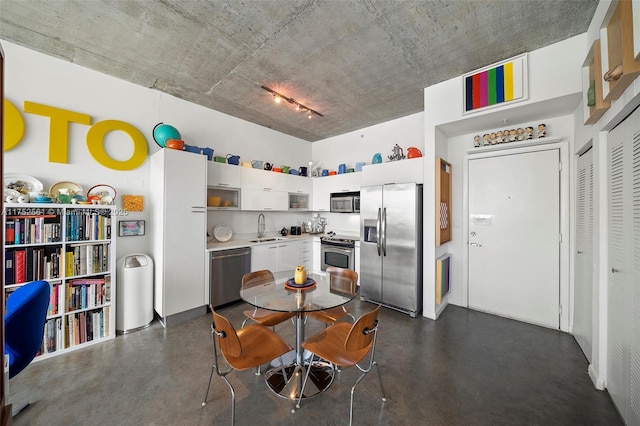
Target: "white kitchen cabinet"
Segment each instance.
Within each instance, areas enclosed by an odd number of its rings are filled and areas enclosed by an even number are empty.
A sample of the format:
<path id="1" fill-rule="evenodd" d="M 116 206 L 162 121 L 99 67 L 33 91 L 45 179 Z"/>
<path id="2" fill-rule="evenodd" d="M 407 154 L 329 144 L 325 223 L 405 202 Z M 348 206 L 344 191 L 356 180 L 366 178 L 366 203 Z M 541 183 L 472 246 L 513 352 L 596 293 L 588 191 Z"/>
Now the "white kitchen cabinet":
<path id="1" fill-rule="evenodd" d="M 242 186 L 242 179 L 241 170 L 243 169 L 238 166 L 224 163 L 220 163 L 212 161 L 207 161 L 207 172 L 206 181 L 208 186 L 218 187 L 239 188 Z"/>
<path id="2" fill-rule="evenodd" d="M 265 244 L 261 245 L 255 245 L 251 247 L 251 271 L 268 270 L 273 270 L 275 264 L 277 266 L 277 256 L 278 244 Z"/>
<path id="3" fill-rule="evenodd" d="M 330 202 L 331 182 L 328 177 L 322 177 L 312 179 L 313 185 L 312 210 L 315 211 L 323 211 L 330 212 Z"/>
<path id="4" fill-rule="evenodd" d="M 424 183 L 424 157 L 415 158 L 376 164 L 367 165 L 363 167 L 362 176 L 362 186 L 378 185 L 394 183 Z"/>
<path id="5" fill-rule="evenodd" d="M 312 266 L 314 271 L 320 271 L 321 269 L 321 243 L 320 238 L 315 237 L 317 238 L 313 238 L 312 247 Z"/>
<path id="6" fill-rule="evenodd" d="M 312 179 L 307 177 L 303 177 L 294 175 L 285 175 L 284 184 L 286 186 L 282 189 L 291 193 L 310 194 L 312 191 Z"/>
<path id="7" fill-rule="evenodd" d="M 243 188 L 260 189 L 269 189 L 273 190 L 278 189 L 278 178 L 283 174 L 259 169 L 242 167 L 241 169 L 242 185 Z"/>
<path id="8" fill-rule="evenodd" d="M 251 269 L 254 271 L 265 269 L 275 272 L 286 271 L 293 271 L 299 265 L 305 266 L 308 270 L 312 270 L 312 257 L 313 253 L 311 240 L 299 240 L 295 241 L 289 240 L 282 240 L 271 243 L 252 246 L 251 265 Z"/>
<path id="9" fill-rule="evenodd" d="M 260 189 L 250 188 L 244 188 L 241 192 L 241 209 L 247 211 L 284 211 L 288 210 L 289 202 L 288 193 L 283 191 L 273 190 L 269 188 Z"/>
<path id="10" fill-rule="evenodd" d="M 206 206 L 207 156 L 169 149 L 162 149 L 151 156 L 150 168 L 151 246 L 155 269 L 154 286 L 154 308 L 165 327 L 206 313 L 205 290 L 206 286 L 204 253 L 206 242 Z"/>
<path id="11" fill-rule="evenodd" d="M 361 177 L 362 173 L 347 173 L 338 175 L 319 177 L 312 179 L 313 183 L 313 200 L 312 211 L 330 211 L 330 194 L 334 193 L 360 191 L 362 179 Z"/>
<path id="12" fill-rule="evenodd" d="M 298 264 L 304 266 L 306 270 L 310 271 L 314 269 L 313 258 L 313 240 L 309 239 L 299 241 L 299 245 L 298 250 L 299 255 Z"/>

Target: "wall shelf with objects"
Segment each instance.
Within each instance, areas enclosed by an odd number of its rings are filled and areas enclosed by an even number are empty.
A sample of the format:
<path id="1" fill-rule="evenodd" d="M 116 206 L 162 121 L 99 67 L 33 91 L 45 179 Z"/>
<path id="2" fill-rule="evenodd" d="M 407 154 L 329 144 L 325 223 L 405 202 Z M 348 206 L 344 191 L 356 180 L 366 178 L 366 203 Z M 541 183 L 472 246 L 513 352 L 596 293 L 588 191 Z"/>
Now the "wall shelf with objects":
<path id="1" fill-rule="evenodd" d="M 451 164 L 440 158 L 436 158 L 436 175 L 435 180 L 436 200 L 435 204 L 436 208 L 436 246 L 439 246 L 451 240 L 451 210 L 452 188 L 451 182 L 452 170 Z"/>
<path id="2" fill-rule="evenodd" d="M 640 62 L 635 60 L 634 47 L 634 37 L 632 1 L 618 1 L 617 5 L 613 2 L 600 29 L 601 52 L 603 87 L 603 96 L 605 101 L 617 100 L 632 81 L 640 74 Z"/>
<path id="3" fill-rule="evenodd" d="M 527 140 L 512 142 L 498 144 L 479 147 L 467 149 L 467 153 L 477 153 L 495 151 L 516 148 L 539 145 L 554 143 L 559 142 L 563 137 L 542 137 L 544 138 L 539 138 Z"/>
<path id="4" fill-rule="evenodd" d="M 5 263 L 5 276 L 4 291 L 8 294 L 28 282 L 39 280 L 49 281 L 51 288 L 51 295 L 45 327 L 43 343 L 36 360 L 40 360 L 68 352 L 72 350 L 115 338 L 115 330 L 115 243 L 112 230 L 114 205 L 103 205 L 98 207 L 52 204 L 7 204 L 4 209 L 3 224 L 6 238 L 4 243 Z"/>
<path id="5" fill-rule="evenodd" d="M 603 100 L 603 87 L 601 55 L 601 50 L 600 39 L 594 41 L 583 64 L 582 72 L 583 92 L 583 103 L 584 125 L 590 125 L 596 123 L 610 107 L 611 102 Z"/>

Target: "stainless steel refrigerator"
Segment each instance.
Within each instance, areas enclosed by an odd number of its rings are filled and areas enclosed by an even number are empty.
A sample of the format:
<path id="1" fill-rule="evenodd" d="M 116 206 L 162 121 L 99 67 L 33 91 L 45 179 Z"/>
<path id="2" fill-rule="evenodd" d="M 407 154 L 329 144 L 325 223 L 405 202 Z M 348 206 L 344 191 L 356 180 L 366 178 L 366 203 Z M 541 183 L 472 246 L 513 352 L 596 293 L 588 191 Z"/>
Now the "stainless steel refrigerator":
<path id="1" fill-rule="evenodd" d="M 422 310 L 422 291 L 423 279 L 422 256 L 422 185 L 413 183 L 404 183 L 362 187 L 360 193 L 360 228 L 361 232 L 360 249 L 360 290 L 362 299 L 381 303 L 388 307 L 407 313 L 412 317 L 416 317 Z"/>

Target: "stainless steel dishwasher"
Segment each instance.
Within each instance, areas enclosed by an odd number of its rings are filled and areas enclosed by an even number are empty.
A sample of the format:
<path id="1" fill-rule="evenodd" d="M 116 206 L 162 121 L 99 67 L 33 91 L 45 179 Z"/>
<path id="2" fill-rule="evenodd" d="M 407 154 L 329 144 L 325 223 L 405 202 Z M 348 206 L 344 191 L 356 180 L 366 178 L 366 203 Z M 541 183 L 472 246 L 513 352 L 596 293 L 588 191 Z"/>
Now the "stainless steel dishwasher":
<path id="1" fill-rule="evenodd" d="M 210 302 L 212 306 L 216 307 L 240 300 L 240 291 L 242 284 L 242 279 L 243 275 L 251 271 L 251 250 L 248 246 L 244 248 L 233 249 L 211 252 L 210 261 Z"/>

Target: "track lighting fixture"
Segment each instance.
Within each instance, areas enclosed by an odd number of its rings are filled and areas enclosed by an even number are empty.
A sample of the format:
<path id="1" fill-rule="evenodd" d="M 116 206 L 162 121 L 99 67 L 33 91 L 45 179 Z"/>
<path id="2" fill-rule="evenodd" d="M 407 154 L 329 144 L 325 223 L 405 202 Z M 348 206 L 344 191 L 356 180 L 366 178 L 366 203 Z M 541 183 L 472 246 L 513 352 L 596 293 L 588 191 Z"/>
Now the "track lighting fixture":
<path id="1" fill-rule="evenodd" d="M 261 86 L 262 89 L 271 93 L 274 98 L 274 102 L 279 103 L 283 100 L 294 106 L 295 111 L 301 112 L 305 112 L 308 119 L 312 119 L 314 114 L 322 117 L 322 114 L 300 103 L 294 99 L 283 95 L 270 88 L 265 86 Z"/>

